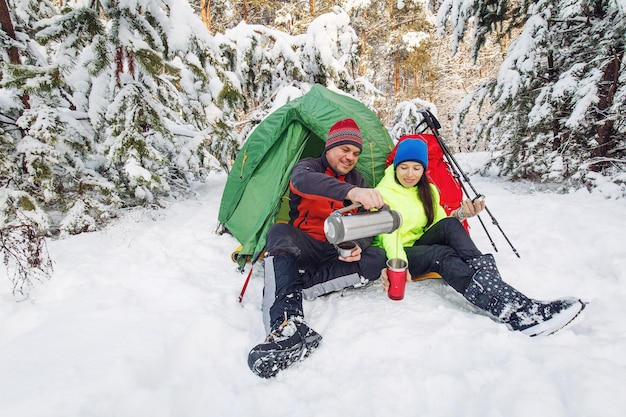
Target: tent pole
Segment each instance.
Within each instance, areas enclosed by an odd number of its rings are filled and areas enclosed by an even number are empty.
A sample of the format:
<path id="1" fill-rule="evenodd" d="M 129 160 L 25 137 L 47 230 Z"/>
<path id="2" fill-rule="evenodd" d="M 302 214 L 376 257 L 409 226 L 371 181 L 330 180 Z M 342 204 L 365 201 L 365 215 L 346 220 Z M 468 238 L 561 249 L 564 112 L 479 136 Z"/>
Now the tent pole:
<path id="1" fill-rule="evenodd" d="M 239 303 L 242 303 L 243 298 L 249 282 L 252 274 L 253 268 L 253 264 L 251 264 L 250 270 L 245 281 L 239 296 Z"/>

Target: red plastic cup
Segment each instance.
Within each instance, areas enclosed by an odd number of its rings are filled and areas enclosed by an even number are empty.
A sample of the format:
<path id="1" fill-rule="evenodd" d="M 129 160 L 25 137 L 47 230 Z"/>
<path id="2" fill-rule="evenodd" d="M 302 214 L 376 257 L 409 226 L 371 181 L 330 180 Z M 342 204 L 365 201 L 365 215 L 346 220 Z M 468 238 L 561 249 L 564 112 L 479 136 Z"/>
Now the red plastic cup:
<path id="1" fill-rule="evenodd" d="M 391 300 L 402 300 L 404 296 L 406 281 L 407 262 L 398 258 L 388 259 L 386 263 L 387 267 L 387 274 L 389 281 L 388 295 Z"/>

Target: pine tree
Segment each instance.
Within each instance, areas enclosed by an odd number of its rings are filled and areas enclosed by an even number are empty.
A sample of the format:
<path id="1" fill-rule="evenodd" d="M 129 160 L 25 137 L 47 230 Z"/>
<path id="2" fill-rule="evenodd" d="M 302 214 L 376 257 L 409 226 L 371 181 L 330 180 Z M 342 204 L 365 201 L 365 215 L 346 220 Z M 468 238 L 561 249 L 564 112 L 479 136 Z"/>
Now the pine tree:
<path id="1" fill-rule="evenodd" d="M 208 120 L 205 108 L 215 106 L 228 83 L 222 69 L 223 61 L 211 48 L 209 34 L 186 2 L 146 1 L 135 2 L 100 1 L 102 17 L 110 23 L 111 30 L 103 36 L 94 40 L 91 46 L 92 56 L 86 63 L 93 77 L 91 90 L 104 93 L 108 103 L 101 107 L 91 106 L 92 119 L 97 132 L 100 151 L 110 163 L 102 166 L 104 176 L 112 181 L 125 204 L 158 203 L 160 197 L 187 191 L 190 180 L 204 174 L 216 160 L 210 154 L 215 154 L 224 166 L 236 147 L 232 140 L 224 146 L 221 135 L 228 136 L 230 117 L 226 110 L 216 119 Z M 174 27 L 171 14 L 189 20 L 189 26 L 184 28 Z"/>
<path id="2" fill-rule="evenodd" d="M 557 180 L 593 186 L 597 172 L 612 178 L 624 188 L 623 170 L 625 161 L 626 129 L 625 117 L 626 71 L 623 60 L 626 41 L 626 13 L 617 1 L 599 0 L 520 2 L 515 3 L 501 0 L 497 2 L 474 1 L 469 5 L 447 1 L 442 5 L 441 23 L 450 23 L 457 40 L 461 39 L 466 27 L 466 20 L 475 16 L 474 53 L 478 53 L 488 34 L 497 31 L 500 36 L 520 27 L 520 33 L 511 46 L 497 77 L 487 82 L 472 94 L 460 109 L 461 122 L 473 102 L 490 109 L 490 113 L 479 127 L 477 137 L 487 138 L 494 149 L 503 151 L 495 161 L 503 174 L 545 181 Z"/>
<path id="3" fill-rule="evenodd" d="M 338 10 L 333 12 L 319 16 L 310 24 L 302 43 L 298 48 L 302 61 L 303 69 L 311 83 L 316 83 L 333 86 L 347 92 L 355 93 L 354 76 L 358 58 L 357 53 L 358 39 L 354 30 L 350 24 L 350 17 L 344 12 Z M 319 45 L 325 45 L 321 49 Z"/>
<path id="4" fill-rule="evenodd" d="M 294 50 L 297 46 L 293 37 L 282 32 L 258 25 L 249 25 L 242 22 L 236 27 L 226 31 L 225 37 L 229 42 L 223 44 L 232 55 L 231 68 L 242 82 L 241 89 L 245 98 L 244 111 L 254 109 L 261 105 L 271 104 L 271 98 L 279 88 L 294 82 L 301 82 L 306 80 L 300 57 Z"/>
<path id="5" fill-rule="evenodd" d="M 298 90 L 302 93 L 306 92 L 310 84 L 317 83 L 335 87 L 350 93 L 356 93 L 356 85 L 352 75 L 356 57 L 356 36 L 346 13 L 338 10 L 318 16 L 313 20 L 306 34 L 293 36 L 277 30 L 258 25 L 250 25 L 243 22 L 234 28 L 227 30 L 223 36 L 216 36 L 224 55 L 229 62 L 228 67 L 232 72 L 235 80 L 231 85 L 232 97 L 237 97 L 237 92 L 243 95 L 243 101 L 235 103 L 238 111 L 242 111 L 241 120 L 245 122 L 239 133 L 241 139 L 272 110 L 277 95 L 285 89 Z M 224 94 L 219 102 L 220 107 L 227 109 L 233 105 L 227 100 Z"/>
<path id="6" fill-rule="evenodd" d="M 35 43 L 29 35 L 35 32 L 31 25 L 54 14 L 54 7 L 47 1 L 41 2 L 40 7 L 34 1 L 20 0 L 8 3 L 2 0 L 2 11 L 7 12 L 2 18 L 2 41 L 7 47 L 7 53 L 2 56 L 3 65 L 0 74 L 2 96 L 12 99 L 3 101 L 2 115 L 0 119 L 0 132 L 2 152 L 0 168 L 0 178 L 9 193 L 16 193 L 27 197 L 28 201 L 43 203 L 46 196 L 54 198 L 49 187 L 53 169 L 48 162 L 55 157 L 50 145 L 39 141 L 31 136 L 29 130 L 29 122 L 33 121 L 32 106 L 52 101 L 58 84 L 55 69 L 47 65 L 45 58 L 33 47 Z M 16 209 L 20 208 L 18 203 L 27 201 L 21 198 L 12 200 L 17 204 Z M 34 210 L 41 210 L 35 202 Z M 42 220 L 38 224 L 47 224 L 47 220 Z"/>
<path id="7" fill-rule="evenodd" d="M 28 93 L 30 106 L 23 111 L 17 122 L 24 134 L 16 148 L 15 157 L 21 161 L 22 170 L 20 187 L 48 210 L 71 215 L 71 219 L 64 218 L 57 224 L 52 224 L 49 232 L 76 233 L 95 229 L 109 218 L 112 210 L 119 206 L 119 201 L 111 191 L 112 185 L 91 167 L 95 151 L 93 139 L 94 133 L 90 126 L 84 122 L 86 109 L 75 101 L 75 91 L 66 77 L 72 69 L 80 51 L 88 44 L 88 40 L 104 31 L 94 12 L 87 10 L 72 11 L 64 15 L 53 15 L 30 20 L 37 22 L 31 29 L 36 41 L 48 46 L 52 64 L 43 63 L 41 58 L 36 65 L 22 65 L 14 66 L 4 81 L 5 85 L 18 88 Z M 78 213 L 75 207 L 82 207 L 82 213 Z M 68 37 L 68 33 L 81 35 Z"/>
<path id="8" fill-rule="evenodd" d="M 358 39 L 357 55 L 359 64 L 354 66 L 352 76 L 359 81 L 359 98 L 377 108 L 377 112 L 383 121 L 388 122 L 392 116 L 393 108 L 398 101 L 415 97 L 432 96 L 429 84 L 436 80 L 439 76 L 431 56 L 431 50 L 436 27 L 433 23 L 434 18 L 427 9 L 424 2 L 420 0 L 413 0 L 400 2 L 388 0 L 377 0 L 366 2 L 341 2 L 349 15 Z"/>
<path id="9" fill-rule="evenodd" d="M 236 151 L 240 140 L 232 127 L 236 118 L 236 107 L 241 100 L 241 92 L 229 82 L 224 68 L 228 65 L 219 48 L 186 2 L 152 2 L 102 1 L 91 2 L 91 8 L 65 7 L 60 14 L 50 3 L 22 0 L 16 3 L 24 32 L 13 38 L 1 36 L 2 42 L 15 47 L 21 54 L 19 62 L 12 64 L 8 54 L 3 54 L 2 85 L 5 97 L 14 97 L 13 101 L 4 100 L 0 133 L 3 152 L 1 163 L 3 178 L 28 194 L 45 209 L 59 214 L 49 226 L 52 233 L 70 234 L 97 229 L 115 215 L 118 208 L 140 204 L 158 204 L 161 197 L 188 192 L 190 181 L 200 178 L 214 167 L 226 167 Z M 184 28 L 174 27 L 169 16 L 190 22 Z M 45 55 L 40 53 L 39 44 L 45 46 Z M 18 97 L 29 99 L 21 106 Z M 28 11 L 40 13 L 31 18 Z"/>
<path id="10" fill-rule="evenodd" d="M 43 64 L 41 57 L 31 45 L 31 40 L 29 35 L 30 23 L 46 17 L 52 8 L 48 2 L 42 2 L 37 9 L 34 1 L 9 3 L 5 0 L 0 0 L 0 10 L 2 27 L 0 33 L 1 54 L 0 59 L 0 97 L 3 97 L 0 115 L 0 250 L 3 254 L 3 261 L 8 270 L 14 293 L 27 296 L 35 281 L 49 278 L 52 270 L 52 264 L 46 249 L 45 240 L 49 227 L 49 216 L 31 194 L 33 190 L 27 183 L 35 178 L 29 172 L 28 161 L 19 149 L 24 149 L 30 138 L 23 125 L 23 114 L 31 109 L 31 99 L 22 82 L 15 83 L 15 76 L 25 75 L 21 69 L 31 67 L 36 63 Z M 23 13 L 15 14 L 15 7 L 24 6 Z M 31 89 L 40 80 L 30 80 Z"/>

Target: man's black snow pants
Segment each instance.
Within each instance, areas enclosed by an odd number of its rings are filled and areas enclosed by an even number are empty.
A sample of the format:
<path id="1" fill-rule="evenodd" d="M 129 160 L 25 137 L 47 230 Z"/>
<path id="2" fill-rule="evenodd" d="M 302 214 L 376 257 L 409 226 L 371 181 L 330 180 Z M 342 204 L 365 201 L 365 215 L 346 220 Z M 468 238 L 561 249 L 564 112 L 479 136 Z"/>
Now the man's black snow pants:
<path id="1" fill-rule="evenodd" d="M 359 262 L 346 262 L 339 260 L 336 248 L 331 243 L 319 241 L 302 231 L 288 224 L 278 223 L 269 228 L 266 239 L 265 278 L 263 305 L 264 324 L 268 332 L 273 324 L 287 316 L 303 316 L 302 299 L 313 299 L 318 296 L 360 284 L 378 279 L 386 261 L 385 252 L 380 248 L 370 246 L 372 239 L 362 239 L 357 242 L 362 249 L 361 258 Z"/>

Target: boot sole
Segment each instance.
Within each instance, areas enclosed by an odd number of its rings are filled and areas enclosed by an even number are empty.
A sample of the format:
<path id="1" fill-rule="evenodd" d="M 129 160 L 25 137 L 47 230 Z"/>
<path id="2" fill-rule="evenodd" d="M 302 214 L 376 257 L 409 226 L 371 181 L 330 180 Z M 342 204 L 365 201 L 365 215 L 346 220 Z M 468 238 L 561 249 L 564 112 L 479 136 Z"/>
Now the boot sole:
<path id="1" fill-rule="evenodd" d="M 531 337 L 546 336 L 553 334 L 566 326 L 576 318 L 580 314 L 587 304 L 578 299 L 575 304 L 555 315 L 549 320 L 537 324 L 521 331 L 521 333 L 525 334 Z"/>
<path id="2" fill-rule="evenodd" d="M 248 360 L 250 369 L 257 375 L 263 378 L 270 378 L 276 376 L 279 371 L 284 369 L 296 362 L 299 361 L 306 349 L 300 345 L 289 350 L 271 351 L 256 351 L 250 352 Z"/>
<path id="3" fill-rule="evenodd" d="M 249 353 L 248 360 L 248 364 L 253 373 L 263 378 L 270 378 L 276 376 L 278 372 L 287 368 L 293 364 L 306 358 L 318 347 L 322 337 L 318 335 L 307 338 L 304 345 L 299 344 L 289 349 L 273 350 L 253 350 Z"/>

